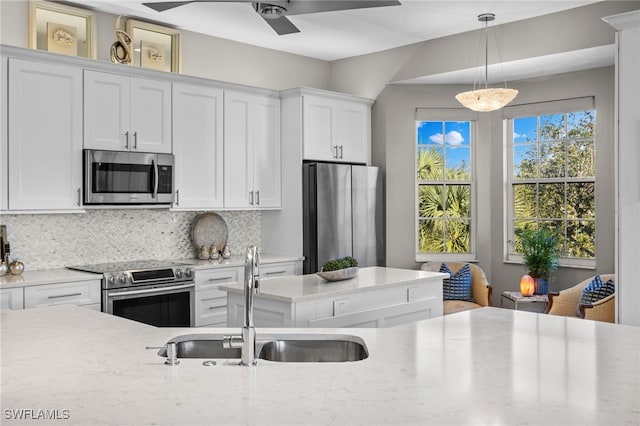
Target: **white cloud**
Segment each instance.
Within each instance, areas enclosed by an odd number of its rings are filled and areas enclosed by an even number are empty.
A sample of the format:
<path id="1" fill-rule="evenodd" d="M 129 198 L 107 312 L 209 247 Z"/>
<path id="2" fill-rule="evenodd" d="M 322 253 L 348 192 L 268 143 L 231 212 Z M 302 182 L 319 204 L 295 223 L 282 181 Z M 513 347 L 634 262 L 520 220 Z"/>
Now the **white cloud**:
<path id="1" fill-rule="evenodd" d="M 464 142 L 464 138 L 460 132 L 456 131 L 449 131 L 444 137 L 442 133 L 438 133 L 430 136 L 430 141 L 439 144 L 443 144 L 443 140 L 449 145 L 459 145 Z"/>
<path id="2" fill-rule="evenodd" d="M 513 136 L 514 140 L 518 138 L 525 138 L 526 140 L 526 134 L 519 134 L 515 132 L 514 132 Z"/>

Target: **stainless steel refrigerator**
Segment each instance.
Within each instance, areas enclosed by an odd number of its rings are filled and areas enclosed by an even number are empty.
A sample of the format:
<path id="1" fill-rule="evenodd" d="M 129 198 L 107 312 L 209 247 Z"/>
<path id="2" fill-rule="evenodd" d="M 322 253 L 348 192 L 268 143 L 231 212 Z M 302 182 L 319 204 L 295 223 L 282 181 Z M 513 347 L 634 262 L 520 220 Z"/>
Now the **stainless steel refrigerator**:
<path id="1" fill-rule="evenodd" d="M 327 261 L 348 256 L 354 257 L 358 262 L 360 267 L 385 265 L 383 179 L 381 170 L 377 167 L 357 165 L 328 163 L 303 163 L 303 234 L 304 274 L 318 272 Z"/>

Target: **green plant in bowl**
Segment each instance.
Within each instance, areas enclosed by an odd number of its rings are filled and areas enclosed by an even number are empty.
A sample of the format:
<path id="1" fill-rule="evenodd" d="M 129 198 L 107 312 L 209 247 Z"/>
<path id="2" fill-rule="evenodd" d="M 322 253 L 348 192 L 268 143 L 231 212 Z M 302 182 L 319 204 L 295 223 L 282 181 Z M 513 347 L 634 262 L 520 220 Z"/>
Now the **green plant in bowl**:
<path id="1" fill-rule="evenodd" d="M 347 256 L 343 258 L 331 260 L 327 262 L 322 266 L 321 271 L 325 272 L 330 271 L 334 271 L 358 266 L 357 260 L 352 257 Z"/>
<path id="2" fill-rule="evenodd" d="M 319 276 L 325 280 L 330 281 L 339 281 L 354 278 L 358 273 L 358 263 L 356 259 L 348 256 L 340 259 L 336 259 L 326 262 L 317 274 Z"/>

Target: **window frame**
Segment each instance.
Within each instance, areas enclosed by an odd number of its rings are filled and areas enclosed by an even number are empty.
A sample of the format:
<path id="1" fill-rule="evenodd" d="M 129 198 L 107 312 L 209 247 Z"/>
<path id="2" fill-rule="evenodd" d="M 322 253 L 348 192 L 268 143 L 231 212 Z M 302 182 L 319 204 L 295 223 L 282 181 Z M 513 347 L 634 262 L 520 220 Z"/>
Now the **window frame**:
<path id="1" fill-rule="evenodd" d="M 513 180 L 514 160 L 514 119 L 536 116 L 538 130 L 540 126 L 539 117 L 544 115 L 563 114 L 592 110 L 596 112 L 595 126 L 598 126 L 597 121 L 598 117 L 593 97 L 586 97 L 556 101 L 551 101 L 512 107 L 506 107 L 503 116 L 504 187 L 503 194 L 504 215 L 505 219 L 503 223 L 504 227 L 503 233 L 504 239 L 503 257 L 505 263 L 523 263 L 522 255 L 511 253 L 514 239 L 515 220 L 513 187 L 517 184 L 535 183 L 537 185 L 551 183 L 566 183 L 589 181 L 597 188 L 597 179 L 596 168 L 594 164 L 594 176 L 589 178 L 582 177 L 578 178 L 565 176 L 561 178 L 547 178 L 543 181 L 538 178 Z M 591 259 L 568 257 L 560 257 L 559 262 L 560 266 L 578 268 L 595 269 L 597 260 L 597 240 L 595 257 Z M 596 211 L 593 221 L 596 228 L 598 220 L 597 205 L 597 190 L 594 190 L 594 205 L 596 205 Z M 592 138 L 596 165 L 597 163 L 597 135 L 595 131 Z M 566 223 L 569 219 L 565 216 L 561 220 Z M 540 221 L 539 213 L 534 220 Z M 539 135 L 535 143 L 539 144 Z M 564 201 L 566 205 L 566 195 Z"/>
<path id="2" fill-rule="evenodd" d="M 465 261 L 470 262 L 477 261 L 477 197 L 476 166 L 476 152 L 478 133 L 478 117 L 477 113 L 456 109 L 451 110 L 443 109 L 417 109 L 415 123 L 413 146 L 414 151 L 413 160 L 414 190 L 414 249 L 416 262 L 437 261 Z M 470 189 L 470 213 L 468 217 L 470 222 L 470 253 L 423 253 L 419 251 L 419 242 L 418 238 L 420 226 L 419 205 L 419 191 L 420 185 L 439 184 L 447 186 L 456 184 L 469 185 Z M 460 181 L 448 181 L 443 178 L 441 181 L 418 181 L 417 166 L 419 148 L 418 139 L 418 123 L 423 121 L 442 122 L 469 122 L 469 134 L 471 140 L 469 144 L 470 158 L 470 180 Z"/>

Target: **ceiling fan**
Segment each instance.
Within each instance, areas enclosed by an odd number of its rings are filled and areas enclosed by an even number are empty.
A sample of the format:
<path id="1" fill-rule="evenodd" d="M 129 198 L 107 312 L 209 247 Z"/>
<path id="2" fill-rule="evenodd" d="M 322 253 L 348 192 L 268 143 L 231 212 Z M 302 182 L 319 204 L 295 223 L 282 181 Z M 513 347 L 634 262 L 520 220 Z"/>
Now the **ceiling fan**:
<path id="1" fill-rule="evenodd" d="M 296 33 L 300 31 L 292 22 L 287 19 L 287 15 L 296 15 L 332 11 L 400 5 L 400 1 L 394 0 L 281 0 L 272 0 L 268 2 L 257 2 L 249 0 L 194 0 L 190 1 L 148 2 L 142 4 L 156 11 L 161 12 L 191 3 L 210 2 L 244 2 L 251 3 L 255 11 L 280 35 Z"/>

